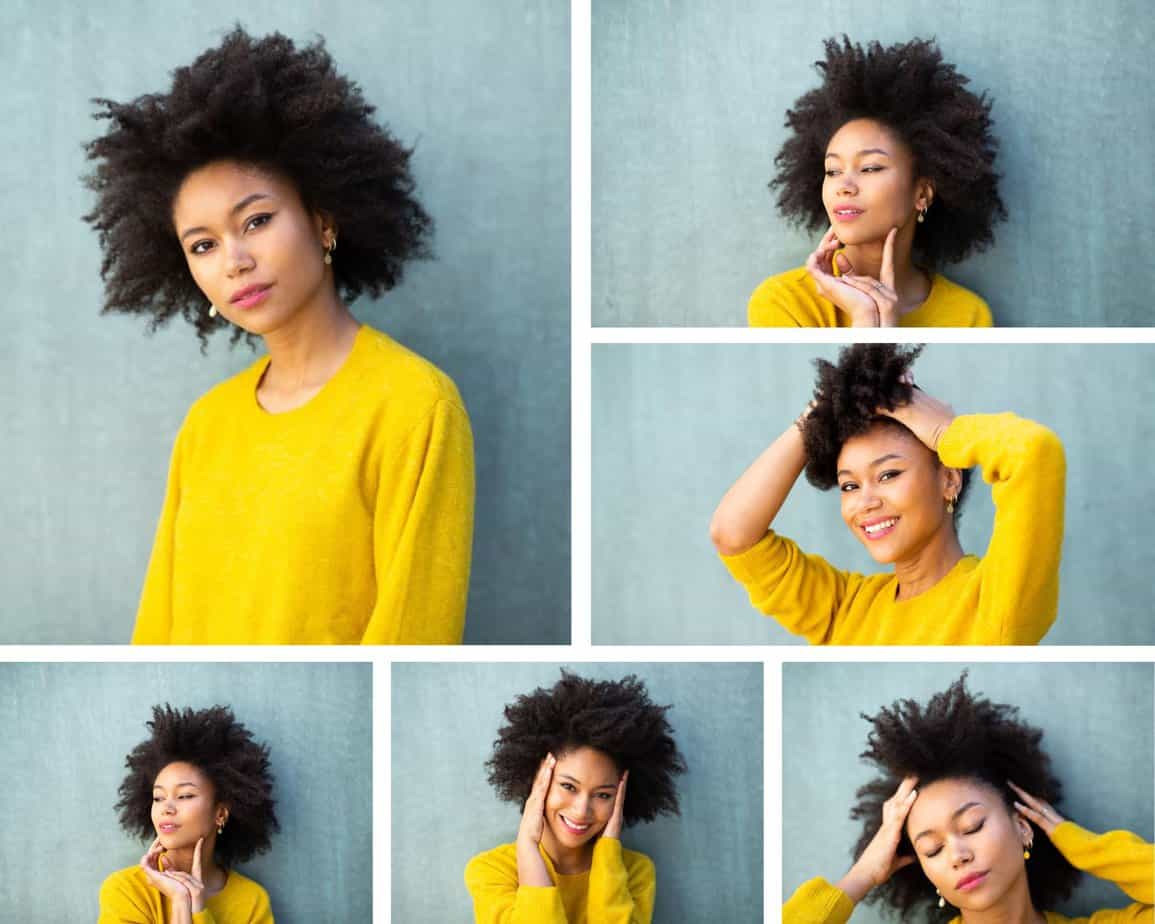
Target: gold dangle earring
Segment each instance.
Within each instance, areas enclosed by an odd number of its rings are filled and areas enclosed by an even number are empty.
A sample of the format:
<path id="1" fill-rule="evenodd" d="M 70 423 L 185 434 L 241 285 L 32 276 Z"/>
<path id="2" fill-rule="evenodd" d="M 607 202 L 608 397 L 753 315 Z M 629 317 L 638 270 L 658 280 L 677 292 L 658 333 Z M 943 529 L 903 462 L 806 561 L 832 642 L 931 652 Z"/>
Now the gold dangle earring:
<path id="1" fill-rule="evenodd" d="M 925 220 L 926 214 L 928 210 L 928 207 L 924 207 L 924 208 L 920 210 L 916 220 L 919 223 L 923 223 Z"/>
<path id="2" fill-rule="evenodd" d="M 337 239 L 335 234 L 325 252 L 324 261 L 325 265 L 332 265 L 332 255 L 335 251 L 337 246 Z"/>
<path id="3" fill-rule="evenodd" d="M 948 498 L 946 508 L 948 515 L 953 515 L 955 508 L 955 498 Z"/>

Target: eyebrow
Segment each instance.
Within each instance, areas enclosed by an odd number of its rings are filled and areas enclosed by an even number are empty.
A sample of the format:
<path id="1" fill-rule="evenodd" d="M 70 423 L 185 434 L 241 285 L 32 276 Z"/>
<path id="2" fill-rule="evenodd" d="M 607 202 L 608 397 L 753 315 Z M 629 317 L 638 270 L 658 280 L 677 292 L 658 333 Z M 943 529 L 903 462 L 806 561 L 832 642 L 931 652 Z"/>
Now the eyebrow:
<path id="1" fill-rule="evenodd" d="M 177 789 L 184 786 L 192 786 L 197 788 L 198 784 L 192 781 L 184 781 L 186 782 L 181 782 L 174 785 L 172 789 Z M 154 784 L 153 790 L 160 789 L 164 790 L 164 787 L 159 784 Z"/>
<path id="2" fill-rule="evenodd" d="M 231 208 L 229 213 L 230 217 L 235 215 L 243 210 L 249 205 L 255 201 L 262 199 L 272 199 L 271 195 L 264 193 L 253 193 L 243 199 Z M 180 237 L 182 241 L 191 234 L 207 231 L 208 229 L 203 226 L 197 226 L 185 230 Z"/>
<path id="3" fill-rule="evenodd" d="M 871 148 L 869 149 L 864 149 L 859 151 L 856 156 L 862 156 L 868 154 L 879 154 L 890 157 L 889 152 L 879 148 Z M 840 155 L 829 151 L 825 156 L 828 159 L 833 157 L 834 158 L 841 159 Z"/>
<path id="4" fill-rule="evenodd" d="M 973 801 L 965 804 L 952 813 L 951 818 L 952 821 L 968 810 L 975 807 L 985 807 L 982 803 Z M 934 832 L 929 828 L 912 838 L 912 843 L 916 843 L 920 838 Z"/>
<path id="5" fill-rule="evenodd" d="M 899 454 L 890 453 L 873 460 L 868 467 L 872 468 L 877 466 L 884 462 L 895 460 L 902 460 L 905 458 Z M 836 477 L 853 474 L 849 469 L 841 469 L 836 473 Z"/>
<path id="6" fill-rule="evenodd" d="M 581 781 L 569 774 L 560 774 L 559 777 L 580 785 Z M 616 788 L 616 784 L 603 784 L 599 786 L 593 788 L 595 789 L 611 789 Z"/>

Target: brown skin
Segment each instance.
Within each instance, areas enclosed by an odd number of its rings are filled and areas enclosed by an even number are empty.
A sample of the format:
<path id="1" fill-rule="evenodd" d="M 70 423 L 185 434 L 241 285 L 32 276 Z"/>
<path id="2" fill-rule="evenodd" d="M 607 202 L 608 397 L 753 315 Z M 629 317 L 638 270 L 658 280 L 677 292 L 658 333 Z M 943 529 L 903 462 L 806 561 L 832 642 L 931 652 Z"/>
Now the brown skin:
<path id="1" fill-rule="evenodd" d="M 519 884 L 546 886 L 553 885 L 547 867 L 538 850 L 538 843 L 544 848 L 560 874 L 580 873 L 591 868 L 594 845 L 599 837 L 620 839 L 628 771 L 621 774 L 609 756 L 591 747 L 580 747 L 556 757 L 549 755 L 542 762 L 524 810 L 517 842 Z M 579 827 L 587 826 L 584 831 L 576 832 L 566 825 L 566 821 Z"/>
<path id="2" fill-rule="evenodd" d="M 930 179 L 915 176 L 914 154 L 890 129 L 871 119 L 855 119 L 842 126 L 828 142 L 822 196 L 831 226 L 807 261 L 806 267 L 822 295 L 847 314 L 853 326 L 897 326 L 902 316 L 917 308 L 929 296 L 932 277 L 912 265 L 911 254 L 919 211 L 930 208 L 935 192 Z M 864 210 L 853 222 L 842 219 L 836 210 L 850 206 Z M 840 276 L 834 276 L 830 261 L 841 246 L 846 249 L 837 257 Z"/>
<path id="3" fill-rule="evenodd" d="M 925 875 L 950 905 L 958 909 L 965 924 L 1042 924 L 1046 917 L 1030 902 L 1023 851 L 1032 844 L 1033 832 L 1026 819 L 1036 822 L 1049 835 L 1063 819 L 1051 806 L 1009 783 L 1024 803 L 1016 803 L 1017 811 L 1009 811 L 1001 795 L 986 783 L 969 779 L 942 779 L 917 791 L 915 777 L 908 777 L 883 807 L 883 824 L 867 848 L 838 885 L 857 904 L 871 889 L 883 884 L 898 870 L 917 859 Z M 897 849 L 904 831 L 915 844 L 916 858 L 897 856 Z M 965 876 L 986 872 L 985 878 L 973 889 L 958 888 Z"/>
<path id="4" fill-rule="evenodd" d="M 158 836 L 141 859 L 140 865 L 150 883 L 167 897 L 175 920 L 191 920 L 191 915 L 203 911 L 205 901 L 223 889 L 228 873 L 217 865 L 213 857 L 218 828 L 228 823 L 228 805 L 217 802 L 211 781 L 194 765 L 184 762 L 173 762 L 162 769 L 154 782 L 152 820 Z"/>
<path id="5" fill-rule="evenodd" d="M 183 182 L 174 200 L 172 222 L 194 281 L 217 311 L 228 321 L 264 339 L 271 361 L 257 389 L 257 401 L 272 414 L 298 408 L 316 395 L 348 357 L 360 325 L 337 295 L 332 266 L 324 264 L 324 256 L 337 238 L 337 228 L 331 216 L 306 209 L 293 183 L 271 171 L 224 159 L 192 171 Z M 272 286 L 262 303 L 246 308 L 233 301 L 234 294 L 251 285 Z"/>

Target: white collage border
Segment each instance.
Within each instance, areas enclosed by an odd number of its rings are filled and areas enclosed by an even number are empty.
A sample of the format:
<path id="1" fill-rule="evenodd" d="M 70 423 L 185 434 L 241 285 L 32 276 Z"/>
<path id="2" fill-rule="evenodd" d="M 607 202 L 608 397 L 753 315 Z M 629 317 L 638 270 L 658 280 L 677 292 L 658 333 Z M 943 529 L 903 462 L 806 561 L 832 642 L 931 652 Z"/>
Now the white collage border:
<path id="1" fill-rule="evenodd" d="M 776 921 L 782 900 L 781 863 L 781 665 L 786 662 L 1142 662 L 1155 665 L 1155 646 L 1065 646 L 1022 648 L 816 648 L 785 646 L 591 646 L 591 353 L 594 344 L 846 343 L 844 331 L 781 331 L 734 328 L 591 328 L 591 0 L 571 0 L 571 644 L 567 646 L 488 646 L 385 648 L 328 647 L 177 646 L 158 653 L 126 646 L 0 646 L 0 662 L 345 662 L 373 664 L 373 923 L 391 922 L 391 664 L 423 662 L 757 662 L 763 664 L 764 918 Z M 1154 328 L 1006 328 L 977 332 L 969 330 L 865 331 L 854 334 L 857 340 L 948 343 L 1155 343 Z"/>

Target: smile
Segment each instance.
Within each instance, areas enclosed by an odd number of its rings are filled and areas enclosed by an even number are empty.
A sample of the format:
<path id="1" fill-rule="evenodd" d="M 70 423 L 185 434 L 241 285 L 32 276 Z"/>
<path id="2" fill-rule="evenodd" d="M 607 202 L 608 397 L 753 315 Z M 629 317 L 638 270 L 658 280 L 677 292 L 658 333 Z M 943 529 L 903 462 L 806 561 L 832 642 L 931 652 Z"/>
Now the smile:
<path id="1" fill-rule="evenodd" d="M 890 533 L 896 525 L 899 519 L 897 516 L 889 519 L 874 521 L 860 527 L 869 539 L 878 539 Z"/>
<path id="2" fill-rule="evenodd" d="M 558 817 L 562 822 L 564 827 L 571 833 L 577 835 L 581 835 L 587 832 L 591 827 L 593 823 L 588 823 L 584 825 L 578 825 L 571 822 L 563 815 L 559 814 Z"/>
<path id="3" fill-rule="evenodd" d="M 863 214 L 863 210 L 854 208 L 844 208 L 842 209 L 835 209 L 834 214 L 836 218 L 846 221 L 852 220 Z"/>
<path id="4" fill-rule="evenodd" d="M 157 827 L 161 833 L 171 833 L 179 829 L 180 826 L 174 823 L 163 823 Z"/>

